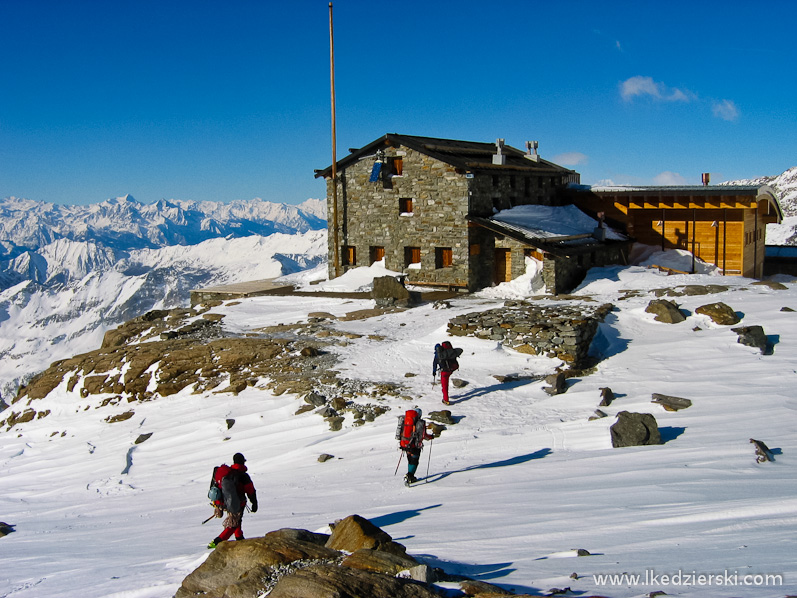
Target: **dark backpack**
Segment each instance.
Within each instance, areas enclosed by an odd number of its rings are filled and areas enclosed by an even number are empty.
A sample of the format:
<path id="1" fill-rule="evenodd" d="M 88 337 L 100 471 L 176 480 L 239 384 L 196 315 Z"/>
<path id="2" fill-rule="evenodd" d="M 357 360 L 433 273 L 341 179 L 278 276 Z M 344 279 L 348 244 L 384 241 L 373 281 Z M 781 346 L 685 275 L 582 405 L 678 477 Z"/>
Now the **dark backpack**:
<path id="1" fill-rule="evenodd" d="M 444 341 L 442 344 L 436 345 L 435 350 L 438 363 L 442 371 L 453 372 L 459 368 L 457 357 L 462 353 L 462 349 L 454 349 L 449 341 Z"/>
<path id="2" fill-rule="evenodd" d="M 237 470 L 225 464 L 223 464 L 214 468 L 213 475 L 209 491 L 208 496 L 213 504 L 223 508 L 231 513 L 239 513 L 242 509 L 242 503 L 238 488 L 239 475 Z"/>

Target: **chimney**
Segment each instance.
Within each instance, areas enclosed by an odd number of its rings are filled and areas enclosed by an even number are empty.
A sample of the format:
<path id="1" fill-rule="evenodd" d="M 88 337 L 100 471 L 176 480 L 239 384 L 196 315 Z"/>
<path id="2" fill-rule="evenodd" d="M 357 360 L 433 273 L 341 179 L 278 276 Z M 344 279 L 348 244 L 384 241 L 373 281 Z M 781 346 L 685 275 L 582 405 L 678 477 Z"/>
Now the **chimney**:
<path id="1" fill-rule="evenodd" d="M 708 186 L 710 181 L 710 173 L 702 173 L 702 182 L 703 186 Z"/>
<path id="2" fill-rule="evenodd" d="M 492 157 L 492 163 L 495 165 L 506 165 L 506 155 L 503 154 L 503 150 L 505 139 L 499 137 L 496 141 L 496 153 Z"/>
<path id="3" fill-rule="evenodd" d="M 539 160 L 539 156 L 537 152 L 538 146 L 538 141 L 526 141 L 525 145 L 527 150 L 527 151 L 524 157 L 528 159 L 536 162 Z"/>

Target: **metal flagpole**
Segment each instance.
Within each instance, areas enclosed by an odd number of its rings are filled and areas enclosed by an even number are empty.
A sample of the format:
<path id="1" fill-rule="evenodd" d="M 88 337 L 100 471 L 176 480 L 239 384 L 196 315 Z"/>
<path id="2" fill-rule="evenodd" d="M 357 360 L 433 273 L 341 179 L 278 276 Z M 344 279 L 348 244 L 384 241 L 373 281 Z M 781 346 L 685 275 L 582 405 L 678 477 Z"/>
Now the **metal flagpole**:
<path id="1" fill-rule="evenodd" d="M 336 117 L 335 94 L 334 65 L 334 45 L 333 22 L 333 5 L 330 1 L 329 6 L 330 55 L 330 76 L 331 90 L 332 158 L 332 168 L 331 173 L 333 201 L 333 221 L 332 225 L 333 233 L 333 243 L 334 267 L 335 277 L 340 276 L 340 266 L 338 228 L 338 209 L 337 186 L 336 151 Z"/>

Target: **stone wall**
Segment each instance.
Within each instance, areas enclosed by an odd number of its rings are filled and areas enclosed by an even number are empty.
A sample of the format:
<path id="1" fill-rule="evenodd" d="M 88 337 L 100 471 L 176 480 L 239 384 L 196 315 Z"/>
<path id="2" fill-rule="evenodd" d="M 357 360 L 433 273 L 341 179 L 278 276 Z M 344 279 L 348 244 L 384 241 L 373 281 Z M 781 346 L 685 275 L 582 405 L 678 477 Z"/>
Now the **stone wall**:
<path id="1" fill-rule="evenodd" d="M 599 324 L 614 307 L 610 304 L 592 306 L 582 302 L 550 303 L 515 301 L 507 301 L 503 308 L 471 313 L 455 317 L 448 323 L 448 334 L 455 336 L 469 336 L 502 342 L 506 346 L 521 352 L 558 358 L 575 367 L 580 367 L 586 362 L 590 346 Z"/>

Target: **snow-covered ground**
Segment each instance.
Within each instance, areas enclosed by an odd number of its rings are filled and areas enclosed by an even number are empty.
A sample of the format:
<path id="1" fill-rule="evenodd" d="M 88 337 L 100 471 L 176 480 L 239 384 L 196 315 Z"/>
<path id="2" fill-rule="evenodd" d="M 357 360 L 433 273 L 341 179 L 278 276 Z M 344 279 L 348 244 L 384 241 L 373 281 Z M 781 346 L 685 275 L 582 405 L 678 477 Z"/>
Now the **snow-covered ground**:
<path id="1" fill-rule="evenodd" d="M 446 323 L 455 315 L 502 305 L 501 294 L 513 297 L 535 287 L 532 278 L 452 302 L 449 310 L 423 305 L 412 310 L 335 324 L 340 329 L 366 335 L 339 348 L 341 376 L 401 384 L 412 401 L 386 397 L 390 412 L 359 428 L 348 417 L 341 432 L 331 432 L 322 418 L 312 412 L 295 416 L 300 400 L 253 387 L 238 394 L 177 395 L 134 406 L 135 418 L 109 425 L 103 419 L 128 405 L 85 410 L 87 401 L 61 387 L 35 407 L 52 409 L 51 415 L 0 435 L 0 519 L 17 530 L 0 540 L 0 598 L 68 597 L 163 598 L 173 595 L 183 578 L 207 557 L 206 545 L 220 530 L 217 520 L 201 525 L 211 513 L 205 497 L 212 467 L 242 451 L 258 491 L 260 511 L 245 516 L 244 529 L 249 538 L 284 526 L 322 531 L 330 521 L 355 513 L 373 520 L 424 562 L 521 592 L 533 593 L 555 587 L 621 598 L 662 590 L 672 596 L 782 596 L 797 592 L 797 493 L 794 389 L 797 371 L 797 312 L 782 311 L 783 306 L 797 309 L 797 283 L 787 282 L 788 290 L 775 290 L 746 279 L 708 275 L 670 276 L 638 266 L 594 269 L 577 293 L 616 304 L 592 346 L 604 356 L 593 375 L 569 380 L 566 394 L 548 397 L 539 381 L 497 382 L 495 374 L 548 374 L 560 364 L 558 360 L 526 355 L 475 338 L 451 338 L 464 352 L 456 375 L 469 383 L 453 392 L 452 414 L 460 420 L 423 451 L 419 473 L 429 478 L 408 489 L 394 473 L 400 455 L 393 437 L 397 415 L 417 403 L 427 413 L 440 407 L 440 387 L 431 385 L 432 346 L 446 338 Z M 237 331 L 302 319 L 315 310 L 341 314 L 372 306 L 372 301 L 275 297 L 250 299 L 213 309 L 226 315 L 225 325 Z M 654 413 L 665 441 L 661 446 L 612 449 L 608 430 L 620 410 Z M 718 294 L 675 298 L 690 317 L 679 325 L 658 323 L 645 310 L 655 288 L 707 283 L 728 285 L 730 290 Z M 739 344 L 735 333 L 694 312 L 698 306 L 723 300 L 743 316 L 742 325 L 761 325 L 775 346 L 771 356 Z M 691 398 L 693 406 L 671 413 L 650 402 L 653 392 Z M 617 396 L 605 419 L 589 421 L 607 385 Z M 757 464 L 749 438 L 765 441 L 776 454 L 776 462 Z M 308 281 L 323 275 L 318 271 L 293 276 Z M 319 464 L 320 453 L 331 453 L 336 458 Z M 139 435 L 152 433 L 146 443 L 134 444 Z M 575 549 L 586 549 L 592 556 L 575 557 Z M 627 574 L 612 581 L 597 576 Z M 350 286 L 362 285 L 360 271 Z"/>

